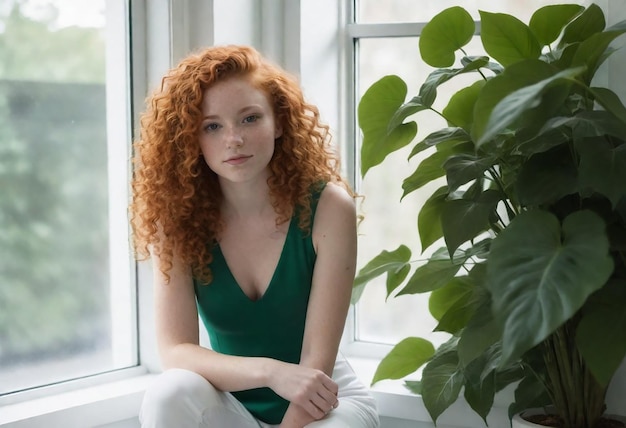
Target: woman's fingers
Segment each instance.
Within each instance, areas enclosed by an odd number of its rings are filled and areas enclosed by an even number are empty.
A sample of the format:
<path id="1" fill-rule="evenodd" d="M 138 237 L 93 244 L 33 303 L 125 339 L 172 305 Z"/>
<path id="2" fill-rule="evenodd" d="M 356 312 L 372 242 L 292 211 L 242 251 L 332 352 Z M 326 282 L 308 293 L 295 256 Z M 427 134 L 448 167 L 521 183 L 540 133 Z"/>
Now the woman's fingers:
<path id="1" fill-rule="evenodd" d="M 302 408 L 316 420 L 323 418 L 325 415 L 338 405 L 337 395 L 338 393 L 338 385 L 334 380 L 322 371 L 293 364 L 281 363 L 281 376 L 273 376 L 269 378 L 273 381 L 277 381 L 270 384 L 270 387 L 279 395 Z"/>
<path id="2" fill-rule="evenodd" d="M 336 394 L 324 388 L 312 397 L 310 401 L 319 411 L 318 415 L 310 414 L 318 419 L 325 416 L 331 411 L 338 406 L 339 403 Z"/>

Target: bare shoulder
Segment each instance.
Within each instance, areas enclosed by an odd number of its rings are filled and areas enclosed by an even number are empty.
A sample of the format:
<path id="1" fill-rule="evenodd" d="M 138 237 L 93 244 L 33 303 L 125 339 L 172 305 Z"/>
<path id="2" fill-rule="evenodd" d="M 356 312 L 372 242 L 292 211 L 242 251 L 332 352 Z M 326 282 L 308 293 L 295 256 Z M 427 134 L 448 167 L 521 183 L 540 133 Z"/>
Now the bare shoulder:
<path id="1" fill-rule="evenodd" d="M 334 212 L 337 210 L 341 211 L 346 210 L 349 212 L 355 212 L 355 204 L 354 199 L 344 187 L 336 183 L 330 182 L 325 187 L 321 194 L 316 213 L 321 214 L 327 211 Z"/>
<path id="2" fill-rule="evenodd" d="M 321 194 L 316 213 L 312 232 L 313 234 L 314 245 L 318 246 L 321 242 L 338 239 L 345 237 L 351 236 L 353 233 L 352 229 L 356 229 L 356 208 L 354 199 L 347 190 L 340 185 L 335 183 L 328 183 Z"/>

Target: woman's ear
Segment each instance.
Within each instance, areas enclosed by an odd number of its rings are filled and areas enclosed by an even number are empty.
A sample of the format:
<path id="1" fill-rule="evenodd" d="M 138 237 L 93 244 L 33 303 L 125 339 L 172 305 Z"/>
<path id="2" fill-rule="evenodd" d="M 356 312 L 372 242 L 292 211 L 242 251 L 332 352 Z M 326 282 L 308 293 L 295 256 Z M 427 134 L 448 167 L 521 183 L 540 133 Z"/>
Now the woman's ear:
<path id="1" fill-rule="evenodd" d="M 283 130 L 281 125 L 277 123 L 275 127 L 275 139 L 277 139 L 281 137 L 283 133 Z"/>

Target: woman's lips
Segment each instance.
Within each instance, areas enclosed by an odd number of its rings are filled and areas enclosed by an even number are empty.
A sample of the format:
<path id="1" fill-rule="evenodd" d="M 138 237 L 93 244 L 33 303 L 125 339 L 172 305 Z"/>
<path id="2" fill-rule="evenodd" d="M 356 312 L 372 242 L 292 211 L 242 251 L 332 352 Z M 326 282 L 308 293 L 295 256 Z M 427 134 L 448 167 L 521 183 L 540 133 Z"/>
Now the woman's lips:
<path id="1" fill-rule="evenodd" d="M 230 158 L 228 158 L 225 162 L 231 165 L 239 165 L 245 162 L 250 158 L 253 156 L 247 155 L 237 155 L 239 156 L 234 156 Z"/>

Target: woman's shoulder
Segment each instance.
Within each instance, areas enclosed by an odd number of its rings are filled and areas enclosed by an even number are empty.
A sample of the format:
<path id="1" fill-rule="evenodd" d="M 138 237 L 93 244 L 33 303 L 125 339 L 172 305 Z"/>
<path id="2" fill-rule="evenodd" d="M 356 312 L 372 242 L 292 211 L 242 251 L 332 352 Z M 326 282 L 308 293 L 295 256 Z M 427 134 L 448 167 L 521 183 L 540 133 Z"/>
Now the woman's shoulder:
<path id="1" fill-rule="evenodd" d="M 322 190 L 319 199 L 316 217 L 321 215 L 324 216 L 327 214 L 331 216 L 335 214 L 344 213 L 354 213 L 355 209 L 355 203 L 354 198 L 350 192 L 340 183 L 332 182 L 328 182 Z"/>
<path id="2" fill-rule="evenodd" d="M 356 205 L 352 194 L 340 183 L 333 182 L 326 185 L 321 194 L 316 213 L 312 232 L 313 244 L 318 255 L 323 245 L 327 248 L 331 248 L 344 239 L 352 239 L 356 232 Z"/>

